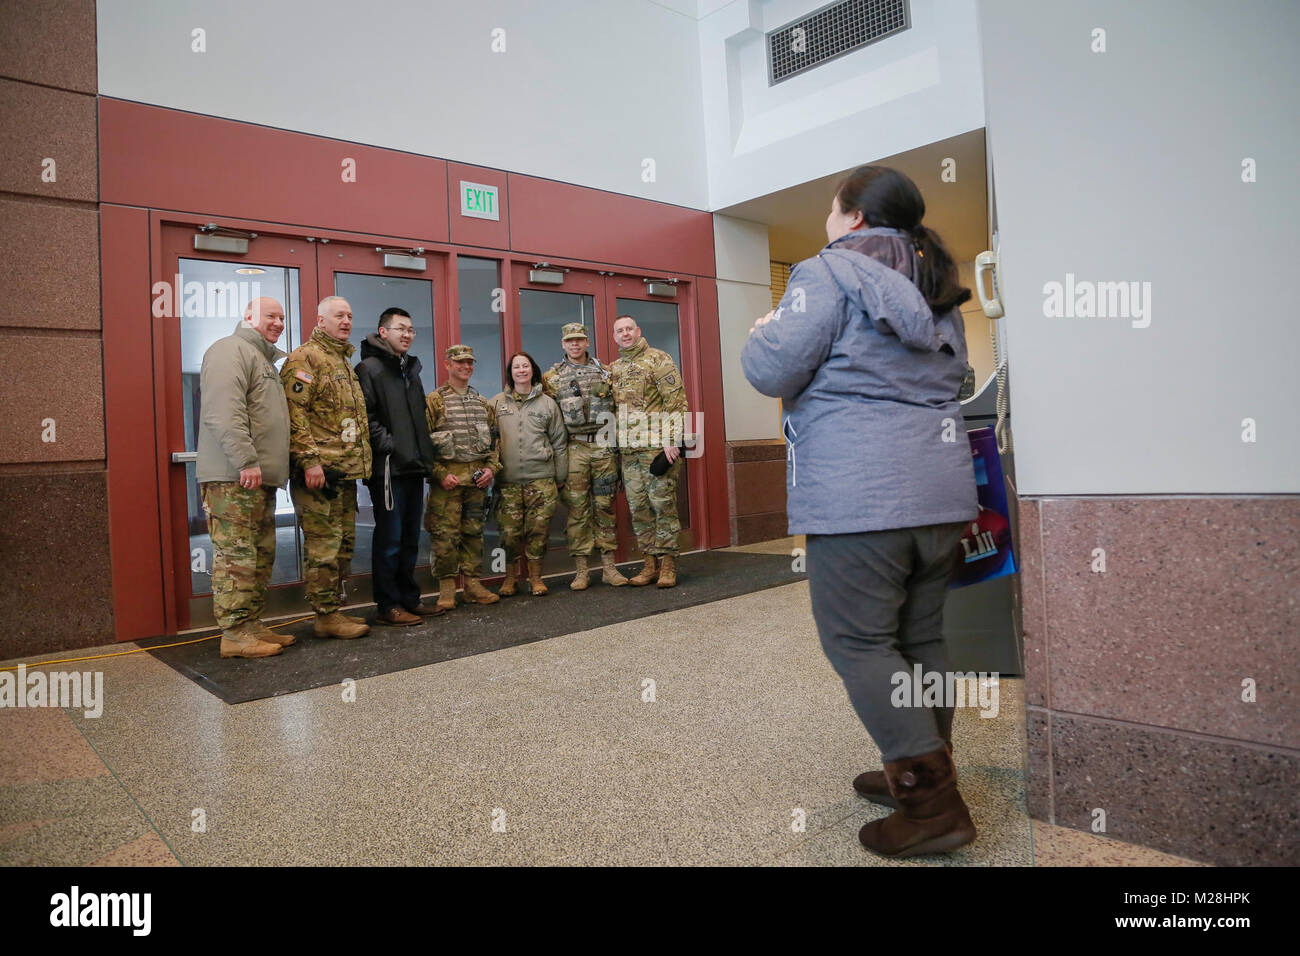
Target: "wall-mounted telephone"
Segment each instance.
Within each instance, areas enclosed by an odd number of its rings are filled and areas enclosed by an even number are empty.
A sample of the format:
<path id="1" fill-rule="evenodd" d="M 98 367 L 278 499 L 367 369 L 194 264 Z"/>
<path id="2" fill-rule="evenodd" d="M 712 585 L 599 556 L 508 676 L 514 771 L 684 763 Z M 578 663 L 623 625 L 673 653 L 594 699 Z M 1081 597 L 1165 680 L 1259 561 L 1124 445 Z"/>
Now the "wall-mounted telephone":
<path id="1" fill-rule="evenodd" d="M 975 282 L 982 309 L 987 317 L 993 320 L 1001 319 L 1005 313 L 1000 294 L 1001 281 L 998 233 L 993 233 L 993 249 L 982 252 L 975 258 Z M 1011 448 L 1011 440 L 1007 420 L 1009 410 L 1006 385 L 1007 364 L 1002 352 L 999 333 L 1002 324 L 995 321 L 989 323 L 997 389 L 996 406 L 997 419 L 995 429 L 999 454 L 1006 454 Z M 986 273 L 991 281 L 991 294 L 986 295 L 985 282 Z"/>

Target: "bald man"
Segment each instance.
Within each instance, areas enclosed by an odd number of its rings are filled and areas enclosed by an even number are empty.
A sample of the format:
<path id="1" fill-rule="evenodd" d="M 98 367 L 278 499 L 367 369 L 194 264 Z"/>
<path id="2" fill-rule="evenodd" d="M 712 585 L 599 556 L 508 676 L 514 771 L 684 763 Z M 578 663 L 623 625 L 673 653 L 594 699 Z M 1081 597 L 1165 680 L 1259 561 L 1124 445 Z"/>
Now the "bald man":
<path id="1" fill-rule="evenodd" d="M 287 404 L 274 363 L 286 354 L 275 346 L 285 327 L 285 309 L 273 298 L 252 299 L 234 333 L 210 345 L 202 360 L 200 384 L 201 408 L 196 472 L 213 547 L 212 588 L 214 615 L 222 633 L 219 656 L 257 658 L 279 654 L 294 638 L 268 630 L 261 620 L 275 555 L 275 494 L 289 478 L 289 418 Z"/>
<path id="2" fill-rule="evenodd" d="M 290 490 L 304 535 L 306 597 L 315 611 L 314 633 L 318 636 L 348 639 L 365 636 L 370 628 L 363 618 L 342 613 L 341 606 L 353 554 L 357 505 L 357 479 L 371 477 L 372 459 L 365 396 L 349 360 L 355 349 L 349 341 L 353 317 L 349 302 L 338 296 L 328 296 L 318 304 L 318 324 L 307 341 L 291 353 L 279 373 L 289 406 L 291 475 Z"/>

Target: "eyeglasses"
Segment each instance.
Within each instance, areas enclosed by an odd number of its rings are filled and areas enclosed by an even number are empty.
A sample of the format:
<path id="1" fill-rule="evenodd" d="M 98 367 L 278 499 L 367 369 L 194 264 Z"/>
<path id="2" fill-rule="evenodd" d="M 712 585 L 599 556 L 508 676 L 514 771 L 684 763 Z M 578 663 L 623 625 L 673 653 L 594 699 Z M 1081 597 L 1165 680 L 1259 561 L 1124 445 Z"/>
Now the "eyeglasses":
<path id="1" fill-rule="evenodd" d="M 416 330 L 410 326 L 398 326 L 394 325 L 389 327 L 389 330 L 397 334 L 409 334 L 414 338 L 417 334 Z"/>

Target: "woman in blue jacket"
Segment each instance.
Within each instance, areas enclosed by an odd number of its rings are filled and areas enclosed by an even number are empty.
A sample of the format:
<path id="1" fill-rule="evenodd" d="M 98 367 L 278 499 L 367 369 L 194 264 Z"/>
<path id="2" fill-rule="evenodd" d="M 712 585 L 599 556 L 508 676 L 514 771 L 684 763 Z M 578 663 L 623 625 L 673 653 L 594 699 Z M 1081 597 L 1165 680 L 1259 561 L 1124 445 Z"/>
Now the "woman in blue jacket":
<path id="1" fill-rule="evenodd" d="M 892 857 L 950 850 L 974 840 L 975 830 L 957 787 L 951 752 L 951 706 L 898 707 L 890 702 L 900 674 L 949 672 L 942 632 L 942 610 L 962 526 L 978 514 L 970 451 L 958 402 L 967 353 L 959 305 L 971 297 L 938 235 L 921 224 L 925 203 L 912 180 L 889 167 L 864 166 L 853 171 L 837 189 L 826 224 L 828 243 L 818 255 L 796 265 L 778 309 L 758 320 L 742 353 L 743 372 L 758 392 L 783 399 L 790 534 L 807 534 L 807 565 L 813 613 L 824 651 L 844 683 L 852 704 L 883 755 L 885 770 L 861 774 L 853 783 L 860 794 L 897 811 L 862 828 L 859 839 L 869 849 Z"/>

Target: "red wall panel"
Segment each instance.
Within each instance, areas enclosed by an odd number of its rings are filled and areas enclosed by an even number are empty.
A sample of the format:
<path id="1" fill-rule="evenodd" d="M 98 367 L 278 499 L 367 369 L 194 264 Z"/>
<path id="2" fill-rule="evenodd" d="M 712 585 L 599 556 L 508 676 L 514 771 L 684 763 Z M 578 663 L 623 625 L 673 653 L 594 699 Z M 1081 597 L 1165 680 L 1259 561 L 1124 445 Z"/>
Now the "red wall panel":
<path id="1" fill-rule="evenodd" d="M 158 496 L 152 327 L 150 288 L 150 248 L 148 211 L 102 204 L 101 217 L 103 347 L 109 527 L 115 630 L 119 641 L 160 634 L 166 631 Z"/>
<path id="2" fill-rule="evenodd" d="M 641 269 L 706 276 L 715 276 L 712 216 L 707 212 L 511 173 L 509 177 L 510 203 L 510 230 L 512 250 L 541 256 L 566 257 Z"/>
<path id="3" fill-rule="evenodd" d="M 101 201 L 412 238 L 434 242 L 448 241 L 446 162 L 439 159 L 101 97 L 100 116 Z M 343 181 L 344 159 L 355 160 L 356 181 Z"/>
<path id="4" fill-rule="evenodd" d="M 502 171 L 448 162 L 447 170 L 448 208 L 449 212 L 451 241 L 457 244 L 506 250 L 510 248 L 509 219 L 508 174 Z M 462 216 L 459 185 L 462 180 L 498 187 L 500 221 Z"/>

